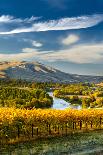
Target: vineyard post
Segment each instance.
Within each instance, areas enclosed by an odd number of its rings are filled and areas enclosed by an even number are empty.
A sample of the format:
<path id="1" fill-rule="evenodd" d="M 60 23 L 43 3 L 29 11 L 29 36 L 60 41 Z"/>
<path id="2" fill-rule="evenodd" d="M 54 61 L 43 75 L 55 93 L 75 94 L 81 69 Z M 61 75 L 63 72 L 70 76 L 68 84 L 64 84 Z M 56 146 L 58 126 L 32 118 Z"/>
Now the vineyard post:
<path id="1" fill-rule="evenodd" d="M 88 129 L 88 125 L 87 120 L 85 124 L 86 126 L 86 131 Z"/>
<path id="2" fill-rule="evenodd" d="M 6 134 L 6 144 L 8 141 L 8 136 Z"/>
<path id="3" fill-rule="evenodd" d="M 73 130 L 76 129 L 76 123 L 77 122 L 73 121 Z"/>
<path id="4" fill-rule="evenodd" d="M 47 128 L 47 133 L 48 131 L 48 123 L 46 124 Z"/>
<path id="5" fill-rule="evenodd" d="M 37 128 L 37 137 L 38 135 L 38 126 Z"/>
<path id="6" fill-rule="evenodd" d="M 59 124 L 58 126 L 58 135 L 59 133 Z"/>
<path id="7" fill-rule="evenodd" d="M 66 124 L 66 137 L 67 135 L 67 122 Z"/>
<path id="8" fill-rule="evenodd" d="M 93 121 L 91 121 L 91 129 L 93 126 Z"/>
<path id="9" fill-rule="evenodd" d="M 102 122 L 102 118 L 100 116 L 100 130 L 101 128 Z"/>
<path id="10" fill-rule="evenodd" d="M 51 125 L 49 123 L 49 134 L 51 134 Z"/>
<path id="11" fill-rule="evenodd" d="M 62 126 L 62 136 L 63 134 L 63 124 Z"/>
<path id="12" fill-rule="evenodd" d="M 55 133 L 56 131 L 56 124 L 55 126 Z"/>
<path id="13" fill-rule="evenodd" d="M 18 124 L 17 128 L 18 132 L 18 139 L 20 136 L 20 128 Z"/>
<path id="14" fill-rule="evenodd" d="M 33 137 L 33 123 L 32 125 L 32 139 Z"/>
<path id="15" fill-rule="evenodd" d="M 75 129 L 77 129 L 76 125 L 76 121 L 75 124 Z"/>
<path id="16" fill-rule="evenodd" d="M 74 129 L 74 120 L 73 122 L 73 131 Z"/>
<path id="17" fill-rule="evenodd" d="M 80 131 L 82 128 L 82 120 L 80 120 Z"/>

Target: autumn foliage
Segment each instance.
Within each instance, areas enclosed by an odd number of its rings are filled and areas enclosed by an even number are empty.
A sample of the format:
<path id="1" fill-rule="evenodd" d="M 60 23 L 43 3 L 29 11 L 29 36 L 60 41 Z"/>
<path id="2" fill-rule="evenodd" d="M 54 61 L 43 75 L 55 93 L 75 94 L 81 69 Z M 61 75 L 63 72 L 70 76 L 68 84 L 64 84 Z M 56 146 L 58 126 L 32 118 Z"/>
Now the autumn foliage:
<path id="1" fill-rule="evenodd" d="M 70 109 L 64 110 L 56 110 L 46 109 L 44 110 L 40 109 L 36 109 L 28 110 L 24 109 L 4 108 L 0 108 L 0 137 L 3 138 L 14 138 L 18 137 L 25 135 L 25 137 L 28 136 L 42 135 L 53 134 L 67 134 L 72 131 L 86 130 L 89 129 L 100 129 L 102 128 L 103 110 L 92 109 L 88 110 L 87 109 L 83 110 L 74 110 Z"/>

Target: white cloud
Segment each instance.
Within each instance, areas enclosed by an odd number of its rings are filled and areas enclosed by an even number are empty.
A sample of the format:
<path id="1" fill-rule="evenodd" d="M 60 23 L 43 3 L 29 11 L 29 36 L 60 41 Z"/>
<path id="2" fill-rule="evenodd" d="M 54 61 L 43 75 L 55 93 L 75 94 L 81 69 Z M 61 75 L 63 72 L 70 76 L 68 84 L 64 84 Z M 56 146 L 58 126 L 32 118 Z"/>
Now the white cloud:
<path id="1" fill-rule="evenodd" d="M 29 23 L 30 23 L 41 18 L 42 17 L 35 17 L 33 16 L 29 18 L 26 18 L 22 21 Z"/>
<path id="2" fill-rule="evenodd" d="M 25 42 L 29 42 L 32 46 L 37 47 L 42 47 L 44 45 L 42 43 L 35 40 L 23 38 L 24 43 Z"/>
<path id="3" fill-rule="evenodd" d="M 61 40 L 62 44 L 66 45 L 70 45 L 79 41 L 80 37 L 79 39 L 79 36 L 72 34 L 70 35 L 69 35 L 65 38 L 64 38 Z"/>
<path id="4" fill-rule="evenodd" d="M 91 27 L 98 24 L 99 23 L 103 21 L 103 15 L 93 15 L 91 16 L 84 16 L 78 17 L 68 18 L 64 18 L 57 20 L 53 20 L 46 22 L 34 24 L 33 26 L 36 32 L 37 31 L 42 31 L 57 30 L 64 30 L 75 29 L 79 29 L 84 28 Z"/>
<path id="5" fill-rule="evenodd" d="M 0 17 L 0 23 L 30 23 L 34 21 L 39 19 L 40 18 L 42 17 L 37 17 L 31 16 L 33 17 L 23 19 L 19 18 L 16 18 L 12 16 L 8 15 L 3 15 L 1 16 Z"/>
<path id="6" fill-rule="evenodd" d="M 19 60 L 25 60 L 26 59 L 27 60 L 31 58 L 35 58 L 39 60 L 40 57 L 41 59 L 41 56 L 44 56 L 42 55 L 48 53 L 44 51 L 40 52 L 36 49 L 34 48 L 23 48 L 21 51 L 21 53 L 9 54 L 0 54 L 0 61 L 4 61 Z"/>
<path id="7" fill-rule="evenodd" d="M 31 48 L 23 48 L 22 51 L 24 53 L 34 53 L 35 51 L 35 54 L 38 54 L 37 49 Z"/>
<path id="8" fill-rule="evenodd" d="M 35 41 L 32 41 L 32 45 L 35 47 L 41 47 L 43 44 L 39 42 Z"/>
<path id="9" fill-rule="evenodd" d="M 0 17 L 0 23 L 7 23 L 11 21 L 12 19 L 13 21 L 13 17 L 8 15 L 3 15 L 1 16 Z"/>
<path id="10" fill-rule="evenodd" d="M 29 32 L 33 32 L 34 31 L 33 27 L 29 28 L 24 28 L 26 27 L 22 28 L 18 28 L 11 31 L 5 32 L 0 32 L 1 35 L 6 35 L 15 34 Z"/>
<path id="11" fill-rule="evenodd" d="M 33 48 L 26 48 L 22 49 L 21 53 L 13 54 L 0 54 L 0 61 L 11 60 L 22 60 L 26 59 L 35 58 L 37 60 L 58 61 L 56 60 L 63 61 L 67 61 L 75 63 L 103 63 L 103 44 L 101 43 L 95 43 L 91 44 L 82 44 L 76 45 L 71 48 L 65 50 L 49 51 L 43 51 L 41 52 Z"/>
<path id="12" fill-rule="evenodd" d="M 12 54 L 0 54 L 0 61 L 5 61 L 18 60 L 22 60 L 27 59 L 38 56 L 38 52 L 32 49 L 28 49 L 30 48 L 26 49 L 22 49 L 24 50 L 20 53 Z"/>
<path id="13" fill-rule="evenodd" d="M 54 61 L 58 60 L 67 61 L 75 63 L 103 63 L 103 44 L 101 43 L 97 44 L 99 43 L 94 44 L 96 43 L 92 44 L 80 44 L 72 47 L 72 48 L 64 50 L 54 51 L 52 53 L 48 53 L 42 56 L 42 59 L 47 60 Z"/>
<path id="14" fill-rule="evenodd" d="M 101 22 L 103 22 L 103 14 L 100 15 L 94 15 L 86 16 L 76 17 L 68 18 L 64 18 L 57 20 L 52 20 L 44 22 L 43 21 L 41 22 L 36 23 L 36 21 L 33 25 L 32 23 L 32 26 L 28 27 L 25 26 L 14 29 L 10 31 L 3 31 L 5 32 L 1 31 L 0 34 L 3 35 L 16 34 L 18 33 L 33 32 L 50 31 L 55 30 L 65 30 L 78 29 L 91 27 L 96 25 L 100 23 Z M 27 18 L 25 19 L 24 18 L 24 22 L 26 20 L 26 22 L 31 20 Z M 11 19 L 10 21 L 15 20 L 15 19 Z M 20 19 L 16 19 L 17 20 L 22 20 Z"/>

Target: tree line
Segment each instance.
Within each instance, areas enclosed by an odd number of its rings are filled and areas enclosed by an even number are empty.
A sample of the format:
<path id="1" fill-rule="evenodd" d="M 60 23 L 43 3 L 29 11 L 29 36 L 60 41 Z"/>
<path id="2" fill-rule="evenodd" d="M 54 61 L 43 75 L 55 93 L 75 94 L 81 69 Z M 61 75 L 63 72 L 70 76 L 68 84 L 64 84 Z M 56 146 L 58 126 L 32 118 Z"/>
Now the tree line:
<path id="1" fill-rule="evenodd" d="M 3 107 L 8 107 L 25 108 L 30 108 L 28 109 L 35 108 L 44 108 L 51 107 L 53 103 L 53 101 L 52 97 L 51 97 L 46 93 L 47 92 L 41 89 L 26 89 L 28 90 L 20 88 L 6 87 L 0 87 L 0 106 Z"/>

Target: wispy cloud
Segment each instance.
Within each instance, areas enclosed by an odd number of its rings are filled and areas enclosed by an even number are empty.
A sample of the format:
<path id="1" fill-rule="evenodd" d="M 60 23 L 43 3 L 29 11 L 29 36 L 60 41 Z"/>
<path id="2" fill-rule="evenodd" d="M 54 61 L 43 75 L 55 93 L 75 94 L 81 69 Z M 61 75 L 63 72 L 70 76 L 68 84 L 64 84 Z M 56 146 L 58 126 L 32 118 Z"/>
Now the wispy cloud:
<path id="1" fill-rule="evenodd" d="M 39 54 L 37 50 L 38 49 L 30 48 L 23 48 L 22 51 L 24 53 L 32 53 Z"/>
<path id="2" fill-rule="evenodd" d="M 48 53 L 42 56 L 42 59 L 52 61 L 56 61 L 58 60 L 61 61 L 59 60 L 63 61 L 67 61 L 75 63 L 81 63 L 79 64 L 86 63 L 103 63 L 103 43 L 95 43 L 91 44 L 87 43 L 89 44 L 83 44 L 75 45 L 71 48 L 57 51 L 54 51 L 50 53 Z"/>
<path id="3" fill-rule="evenodd" d="M 0 23 L 6 23 L 4 24 L 9 23 L 30 23 L 41 18 L 42 17 L 37 17 L 31 16 L 33 17 L 23 19 L 21 18 L 16 18 L 13 16 L 7 15 L 3 15 L 1 16 L 0 17 Z"/>
<path id="4" fill-rule="evenodd" d="M 26 47 L 28 48 L 23 48 L 21 51 L 21 52 L 13 54 L 5 54 L 1 53 L 3 54 L 0 53 L 0 61 L 6 61 L 19 60 L 19 61 L 26 60 L 30 60 L 28 59 L 33 58 L 37 60 L 42 59 L 41 57 L 44 56 L 42 55 L 48 53 L 48 51 L 45 51 L 39 52 L 39 50 L 34 48 L 30 48 Z"/>
<path id="5" fill-rule="evenodd" d="M 102 22 L 103 22 L 103 14 L 99 15 L 94 15 L 86 16 L 76 17 L 68 18 L 64 18 L 57 20 L 44 21 L 38 22 L 33 23 L 29 28 L 28 26 L 24 24 L 23 28 L 22 26 L 21 28 L 20 26 L 12 30 L 8 31 L 0 31 L 0 34 L 3 35 L 7 35 L 21 33 L 30 32 L 34 32 L 49 31 L 60 30 L 64 30 L 79 29 L 92 27 Z M 31 20 L 32 20 L 33 16 L 31 19 L 26 18 L 26 19 L 23 20 L 27 22 Z M 9 19 L 11 20 L 9 21 L 14 21 L 15 19 Z M 20 19 L 16 19 L 17 20 L 18 20 Z"/>
<path id="6" fill-rule="evenodd" d="M 34 59 L 36 57 L 37 58 L 39 54 L 35 49 L 30 48 L 27 48 L 23 49 L 21 53 L 11 54 L 0 54 L 0 61 L 5 61 L 18 60 L 20 61 L 21 60 L 29 59 L 33 57 Z"/>
<path id="7" fill-rule="evenodd" d="M 85 63 L 103 63 L 103 44 L 101 43 L 95 43 L 89 44 L 90 43 L 86 44 L 81 44 L 75 45 L 70 48 L 69 48 L 62 50 L 58 50 L 52 51 L 54 50 L 48 51 L 40 51 L 34 48 L 26 48 L 22 49 L 21 53 L 11 54 L 0 54 L 0 61 L 7 60 L 26 60 L 24 59 L 28 60 L 32 58 L 32 59 L 44 61 L 49 61 L 53 62 L 58 60 L 61 61 L 66 61 L 76 63 L 82 64 Z"/>

